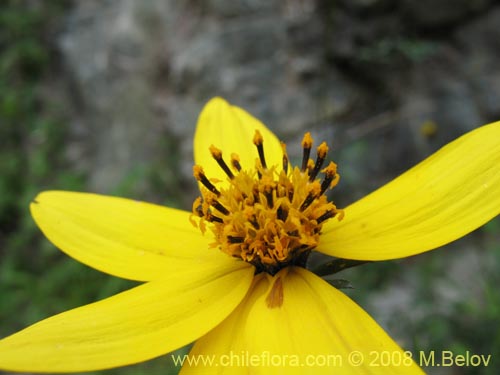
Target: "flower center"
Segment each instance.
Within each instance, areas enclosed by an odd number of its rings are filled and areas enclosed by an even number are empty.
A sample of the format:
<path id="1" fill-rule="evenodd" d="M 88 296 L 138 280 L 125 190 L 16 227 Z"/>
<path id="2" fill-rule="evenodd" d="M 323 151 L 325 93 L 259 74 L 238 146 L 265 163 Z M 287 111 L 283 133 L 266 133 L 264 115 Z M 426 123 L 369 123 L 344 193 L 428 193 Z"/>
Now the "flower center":
<path id="1" fill-rule="evenodd" d="M 322 169 L 328 150 L 328 145 L 324 141 L 317 149 L 316 162 L 309 158 L 313 142 L 310 133 L 306 133 L 302 141 L 303 155 L 301 168 L 289 168 L 289 161 L 286 152 L 286 146 L 282 143 L 283 153 L 282 166 L 267 166 L 265 156 L 262 136 L 257 129 L 253 140 L 258 152 L 255 168 L 248 170 L 242 170 L 237 154 L 231 154 L 231 169 L 222 158 L 222 151 L 211 145 L 210 150 L 213 157 L 228 177 L 229 183 L 227 187 L 217 188 L 204 173 L 201 166 L 195 165 L 193 169 L 195 178 L 201 183 L 201 196 L 193 202 L 193 213 L 200 217 L 199 228 L 205 233 L 207 222 L 215 236 L 215 241 L 210 247 L 217 247 L 224 252 L 254 265 L 258 273 L 265 272 L 273 275 L 286 266 L 295 265 L 304 267 L 310 251 L 318 245 L 321 228 L 325 221 L 336 216 L 341 221 L 344 212 L 327 199 L 325 192 L 336 186 L 339 180 L 336 163 L 331 162 L 326 168 Z M 322 181 L 317 177 L 320 172 L 324 174 Z"/>

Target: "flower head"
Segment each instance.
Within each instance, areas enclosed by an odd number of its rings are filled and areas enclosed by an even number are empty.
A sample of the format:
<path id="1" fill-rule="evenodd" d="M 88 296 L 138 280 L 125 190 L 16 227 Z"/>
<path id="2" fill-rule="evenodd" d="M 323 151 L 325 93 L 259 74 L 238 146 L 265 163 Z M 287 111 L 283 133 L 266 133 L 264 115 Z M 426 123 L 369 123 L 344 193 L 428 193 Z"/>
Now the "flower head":
<path id="1" fill-rule="evenodd" d="M 323 143 L 317 147 L 315 160 L 311 160 L 312 140 L 308 133 L 302 142 L 303 158 L 300 166 L 291 166 L 284 146 L 264 125 L 241 109 L 215 97 L 208 103 L 200 116 L 195 136 L 195 176 L 199 183 L 201 195 L 194 203 L 192 213 L 141 202 L 90 194 L 52 191 L 41 193 L 31 204 L 32 215 L 46 236 L 64 252 L 85 264 L 112 275 L 145 282 L 139 286 L 109 298 L 46 319 L 0 341 L 0 370 L 37 372 L 74 372 L 110 368 L 148 360 L 195 341 L 191 356 L 205 355 L 205 361 L 185 364 L 182 373 L 198 372 L 202 365 L 204 373 L 304 373 L 305 368 L 322 373 L 357 374 L 361 369 L 367 373 L 422 373 L 408 352 L 404 352 L 365 312 L 345 295 L 308 270 L 306 260 L 312 250 L 341 258 L 364 261 L 400 258 L 433 249 L 461 237 L 498 215 L 500 208 L 500 122 L 477 129 L 451 143 L 426 160 L 382 188 L 342 210 L 327 199 L 325 192 L 337 184 L 339 177 L 335 163 L 325 164 L 329 146 Z M 383 351 L 398 354 L 401 360 L 380 367 L 368 366 L 369 353 Z M 235 362 L 222 361 L 236 356 Z"/>
<path id="2" fill-rule="evenodd" d="M 283 152 L 282 165 L 267 167 L 262 134 L 256 129 L 253 142 L 258 152 L 255 168 L 242 170 L 238 155 L 232 154 L 231 163 L 234 169 L 234 174 L 224 160 L 221 151 L 212 145 L 210 151 L 213 157 L 227 176 L 229 185 L 218 189 L 205 175 L 201 166 L 194 165 L 194 175 L 199 182 L 202 196 L 194 201 L 193 213 L 201 217 L 201 229 L 205 231 L 205 221 L 211 222 L 215 240 L 213 246 L 232 256 L 254 265 L 257 273 L 266 272 L 273 275 L 283 268 L 294 265 L 305 266 L 308 255 L 319 243 L 321 229 L 324 222 L 338 215 L 340 220 L 344 213 L 326 198 L 325 192 L 339 182 L 336 165 L 332 162 L 322 170 L 329 147 L 324 142 L 318 147 L 316 161 L 309 159 L 312 143 L 311 133 L 306 133 L 303 142 L 303 160 L 301 168 L 296 167 L 289 171 L 289 163 L 287 155 Z M 317 177 L 320 171 L 325 174 L 321 182 Z"/>

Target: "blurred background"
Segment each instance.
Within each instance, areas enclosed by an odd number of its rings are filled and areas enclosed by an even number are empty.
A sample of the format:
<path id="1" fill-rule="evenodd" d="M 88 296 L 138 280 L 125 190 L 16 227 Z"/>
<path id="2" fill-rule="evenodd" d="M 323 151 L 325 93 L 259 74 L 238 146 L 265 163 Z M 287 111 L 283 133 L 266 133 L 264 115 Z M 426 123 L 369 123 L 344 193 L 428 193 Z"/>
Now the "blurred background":
<path id="1" fill-rule="evenodd" d="M 50 189 L 87 191 L 145 200 L 189 210 L 197 193 L 192 171 L 192 139 L 198 113 L 209 98 L 219 95 L 244 108 L 266 123 L 287 145 L 292 161 L 300 157 L 300 139 L 309 130 L 317 141 L 326 140 L 334 147 L 329 156 L 340 165 L 341 182 L 331 198 L 342 208 L 390 180 L 448 142 L 471 129 L 500 118 L 500 2 L 492 0 L 206 0 L 164 0 L 52 1 L 4 0 L 0 9 L 0 338 L 45 317 L 108 296 L 135 284 L 99 273 L 64 256 L 42 236 L 29 215 L 29 203 L 39 191 Z M 428 368 L 430 374 L 498 374 L 500 370 L 500 221 L 496 219 L 466 238 L 429 253 L 401 260 L 368 264 L 339 274 L 355 286 L 345 292 L 363 307 L 405 348 L 415 353 L 446 350 L 494 355 L 488 367 Z M 169 355 L 143 364 L 91 374 L 176 374 Z"/>

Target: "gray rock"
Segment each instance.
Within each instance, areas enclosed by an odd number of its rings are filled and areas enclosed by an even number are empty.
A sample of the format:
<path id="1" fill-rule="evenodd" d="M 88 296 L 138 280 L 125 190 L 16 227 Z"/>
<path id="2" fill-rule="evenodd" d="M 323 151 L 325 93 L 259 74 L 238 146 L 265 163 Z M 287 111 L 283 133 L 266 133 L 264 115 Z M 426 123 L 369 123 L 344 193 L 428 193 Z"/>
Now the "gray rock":
<path id="1" fill-rule="evenodd" d="M 430 3 L 406 0 L 399 8 L 394 1 L 369 1 L 329 3 L 300 1 L 272 2 L 244 0 L 229 3 L 217 0 L 204 2 L 148 0 L 143 2 L 127 1 L 89 1 L 77 3 L 67 16 L 59 45 L 66 67 L 66 76 L 71 82 L 74 113 L 72 122 L 73 140 L 70 154 L 73 162 L 90 173 L 90 190 L 110 191 L 139 170 L 146 178 L 151 168 L 162 170 L 163 179 L 170 179 L 170 171 L 178 171 L 172 183 L 180 191 L 196 194 L 191 174 L 192 154 L 192 137 L 198 113 L 210 97 L 220 95 L 252 112 L 286 141 L 290 140 L 289 152 L 292 160 L 300 158 L 300 139 L 306 130 L 311 130 L 318 140 L 323 138 L 334 144 L 337 159 L 353 165 L 344 169 L 345 200 L 351 200 L 406 169 L 455 137 L 500 114 L 498 59 L 498 27 L 500 10 L 482 14 L 489 1 L 433 3 L 433 12 L 428 12 Z M 405 26 L 409 16 L 422 25 L 447 25 L 462 17 L 471 18 L 472 11 L 478 19 L 458 27 L 438 39 L 409 37 L 411 25 Z M 152 194 L 147 182 L 140 179 L 134 185 L 138 194 Z M 436 133 L 430 135 L 421 130 L 429 123 L 435 124 Z"/>

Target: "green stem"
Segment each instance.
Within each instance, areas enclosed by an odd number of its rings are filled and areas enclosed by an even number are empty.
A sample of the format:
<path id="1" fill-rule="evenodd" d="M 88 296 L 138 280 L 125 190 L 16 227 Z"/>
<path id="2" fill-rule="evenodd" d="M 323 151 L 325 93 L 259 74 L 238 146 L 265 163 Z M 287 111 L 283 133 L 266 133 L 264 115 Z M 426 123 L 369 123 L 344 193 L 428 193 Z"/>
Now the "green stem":
<path id="1" fill-rule="evenodd" d="M 334 274 L 349 268 L 355 267 L 369 262 L 371 261 L 355 260 L 338 258 L 327 262 L 315 268 L 315 269 L 311 271 L 319 276 L 325 276 Z"/>

